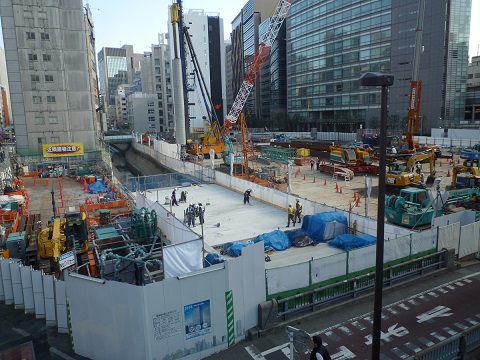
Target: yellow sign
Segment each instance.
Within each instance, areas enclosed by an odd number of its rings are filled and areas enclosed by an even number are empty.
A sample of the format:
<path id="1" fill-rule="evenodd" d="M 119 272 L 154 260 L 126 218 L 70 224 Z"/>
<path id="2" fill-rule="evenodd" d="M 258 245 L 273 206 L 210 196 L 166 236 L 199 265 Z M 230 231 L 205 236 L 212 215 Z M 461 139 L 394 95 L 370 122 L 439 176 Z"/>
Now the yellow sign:
<path id="1" fill-rule="evenodd" d="M 58 144 L 42 144 L 43 150 L 43 157 L 53 157 L 76 156 L 80 156 L 84 155 L 83 143 L 62 143 Z"/>

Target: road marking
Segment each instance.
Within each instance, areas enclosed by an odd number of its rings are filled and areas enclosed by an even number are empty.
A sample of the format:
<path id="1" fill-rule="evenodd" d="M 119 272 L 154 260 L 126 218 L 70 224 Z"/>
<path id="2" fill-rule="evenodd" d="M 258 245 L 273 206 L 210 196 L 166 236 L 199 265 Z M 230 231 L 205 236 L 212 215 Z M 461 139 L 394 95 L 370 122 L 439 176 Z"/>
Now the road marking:
<path id="1" fill-rule="evenodd" d="M 261 360 L 266 360 L 265 358 L 260 352 L 254 345 L 248 345 L 250 346 L 246 346 L 245 349 L 250 356 L 254 359 Z"/>
<path id="2" fill-rule="evenodd" d="M 345 326 L 340 326 L 342 327 L 337 328 L 346 334 L 348 336 L 354 335 L 353 334 L 353 333 L 349 328 Z"/>
<path id="3" fill-rule="evenodd" d="M 443 294 L 445 294 L 449 292 L 448 290 L 441 288 L 437 289 L 437 291 L 441 292 Z"/>
<path id="4" fill-rule="evenodd" d="M 451 285 L 449 285 L 445 286 L 451 290 L 454 290 L 455 288 L 455 287 Z"/>
<path id="5" fill-rule="evenodd" d="M 470 328 L 469 327 L 459 322 L 454 323 L 455 326 L 462 330 L 466 330 Z"/>
<path id="6" fill-rule="evenodd" d="M 404 345 L 415 353 L 417 353 L 421 351 L 423 349 L 421 348 L 417 345 L 411 342 L 408 342 L 404 344 Z"/>
<path id="7" fill-rule="evenodd" d="M 397 327 L 398 323 L 393 325 L 388 328 L 388 332 L 384 333 L 386 332 L 381 331 L 381 340 L 386 341 L 384 342 L 389 342 L 393 340 L 392 337 L 401 337 L 406 335 L 410 333 L 409 332 L 405 327 L 401 326 Z M 368 340 L 364 343 L 367 345 L 371 345 L 373 342 L 373 338 L 372 334 L 370 334 L 364 337 Z"/>
<path id="8" fill-rule="evenodd" d="M 424 337 L 420 337 L 417 339 L 428 347 L 430 347 L 434 345 L 435 343 L 430 340 L 429 340 Z"/>
<path id="9" fill-rule="evenodd" d="M 395 347 L 391 349 L 392 352 L 400 358 L 402 359 L 406 359 L 408 356 L 407 354 L 397 347 Z"/>
<path id="10" fill-rule="evenodd" d="M 12 327 L 12 330 L 25 337 L 30 336 L 30 333 L 27 332 L 21 329 Z"/>
<path id="11" fill-rule="evenodd" d="M 439 295 L 434 292 L 429 292 L 428 295 L 433 296 L 431 297 L 437 298 Z"/>
<path id="12" fill-rule="evenodd" d="M 472 324 L 473 325 L 477 325 L 479 322 L 475 320 L 470 318 L 467 318 L 464 320 Z"/>
<path id="13" fill-rule="evenodd" d="M 430 332 L 430 335 L 436 338 L 441 341 L 445 340 L 447 338 L 445 337 L 440 334 L 436 332 L 432 332 L 431 334 Z"/>
<path id="14" fill-rule="evenodd" d="M 356 357 L 357 356 L 346 347 L 345 346 L 341 346 L 337 349 L 340 350 L 338 353 L 333 353 L 331 354 L 331 358 L 334 360 L 341 360 L 348 359 L 352 359 Z"/>
<path id="15" fill-rule="evenodd" d="M 394 315 L 398 315 L 400 313 L 392 307 L 388 307 L 387 310 L 388 311 Z"/>
<path id="16" fill-rule="evenodd" d="M 50 352 L 66 360 L 75 360 L 74 358 L 53 347 L 49 348 Z"/>
<path id="17" fill-rule="evenodd" d="M 420 323 L 428 321 L 436 317 L 445 317 L 450 316 L 453 314 L 448 312 L 452 309 L 445 306 L 438 306 L 433 309 L 426 312 L 415 317 L 418 319 L 417 322 Z"/>
<path id="18" fill-rule="evenodd" d="M 362 330 L 366 329 L 366 326 L 365 326 L 359 322 L 357 321 L 355 321 L 350 324 L 352 325 L 356 328 L 360 330 Z"/>
<path id="19" fill-rule="evenodd" d="M 461 282 L 459 281 L 454 283 L 456 284 L 456 285 L 460 287 L 464 286 L 465 285 Z"/>
<path id="20" fill-rule="evenodd" d="M 448 327 L 444 327 L 443 330 L 448 333 L 448 334 L 452 336 L 458 334 L 458 332 Z"/>
<path id="21" fill-rule="evenodd" d="M 404 303 L 401 303 L 397 305 L 403 309 L 408 311 L 410 308 L 406 305 Z"/>
<path id="22" fill-rule="evenodd" d="M 465 282 L 470 283 L 473 281 L 468 278 L 467 278 L 463 280 Z"/>
<path id="23" fill-rule="evenodd" d="M 282 349 L 286 347 L 289 347 L 289 342 L 284 344 L 283 344 L 267 350 L 261 353 L 264 355 L 268 355 L 272 353 Z"/>

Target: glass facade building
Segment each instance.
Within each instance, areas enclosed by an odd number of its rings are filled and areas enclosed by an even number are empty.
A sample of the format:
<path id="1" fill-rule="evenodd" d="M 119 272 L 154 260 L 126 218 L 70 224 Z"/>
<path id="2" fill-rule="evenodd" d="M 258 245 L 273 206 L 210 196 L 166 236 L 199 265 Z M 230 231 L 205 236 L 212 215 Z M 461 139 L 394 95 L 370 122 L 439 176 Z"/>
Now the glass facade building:
<path id="1" fill-rule="evenodd" d="M 353 131 L 362 126 L 378 127 L 380 108 L 380 91 L 376 88 L 359 87 L 358 79 L 364 72 L 391 72 L 395 77 L 395 84 L 390 88 L 389 101 L 389 112 L 390 126 L 402 131 L 408 108 L 419 0 L 301 0 L 293 3 L 287 21 L 287 50 L 288 112 L 293 121 L 291 130 L 307 131 L 315 126 L 321 131 Z M 440 0 L 426 2 L 422 48 L 419 77 L 422 82 L 422 94 L 421 111 L 424 133 L 429 133 L 431 127 L 440 119 L 448 119 L 450 123 L 462 121 L 464 114 L 471 0 Z"/>
<path id="2" fill-rule="evenodd" d="M 118 86 L 122 84 L 128 84 L 127 65 L 126 49 L 122 48 L 103 48 L 98 54 L 100 89 L 101 93 L 106 95 L 106 99 L 105 104 L 109 106 L 111 105 L 115 105 L 115 92 Z"/>

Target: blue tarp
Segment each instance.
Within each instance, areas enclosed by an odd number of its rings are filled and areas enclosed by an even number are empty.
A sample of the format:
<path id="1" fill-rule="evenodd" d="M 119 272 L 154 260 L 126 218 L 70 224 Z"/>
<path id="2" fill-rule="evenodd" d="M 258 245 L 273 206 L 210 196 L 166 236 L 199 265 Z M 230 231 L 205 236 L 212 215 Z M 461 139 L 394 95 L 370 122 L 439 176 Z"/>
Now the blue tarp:
<path id="1" fill-rule="evenodd" d="M 109 190 L 107 186 L 105 186 L 101 180 L 97 180 L 97 181 L 93 183 L 88 185 L 88 189 L 90 193 L 97 194 L 100 192 L 106 192 Z"/>
<path id="2" fill-rule="evenodd" d="M 376 237 L 369 235 L 365 234 L 363 235 L 357 236 L 350 234 L 343 234 L 335 237 L 329 244 L 330 247 L 339 248 L 348 251 L 354 249 L 368 246 L 372 245 L 376 243 Z"/>
<path id="3" fill-rule="evenodd" d="M 223 245 L 223 249 L 227 255 L 234 257 L 236 257 L 240 256 L 242 252 L 242 248 L 254 244 L 251 242 L 246 243 L 238 242 L 230 242 Z"/>
<path id="4" fill-rule="evenodd" d="M 215 264 L 223 263 L 225 260 L 220 257 L 217 253 L 209 253 L 205 256 L 204 267 L 208 267 Z"/>
<path id="5" fill-rule="evenodd" d="M 334 212 L 325 212 L 323 213 L 318 213 L 314 215 L 307 215 L 303 218 L 302 229 L 312 240 L 315 246 L 316 245 L 321 242 L 325 242 L 332 239 L 338 235 L 347 233 L 348 229 L 348 224 L 346 216 L 340 213 Z"/>
<path id="6" fill-rule="evenodd" d="M 258 235 L 254 242 L 254 244 L 264 240 L 264 249 L 267 250 L 271 249 L 277 251 L 282 251 L 287 249 L 292 245 L 287 235 L 282 230 L 276 230 L 271 232 Z"/>

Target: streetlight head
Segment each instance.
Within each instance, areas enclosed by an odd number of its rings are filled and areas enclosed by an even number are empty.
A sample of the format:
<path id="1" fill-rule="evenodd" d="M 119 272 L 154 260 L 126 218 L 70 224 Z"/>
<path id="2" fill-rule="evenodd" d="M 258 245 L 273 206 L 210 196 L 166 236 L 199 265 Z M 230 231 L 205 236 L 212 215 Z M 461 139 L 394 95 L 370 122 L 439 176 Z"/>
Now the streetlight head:
<path id="1" fill-rule="evenodd" d="M 360 77 L 359 82 L 360 80 L 360 85 L 365 86 L 389 86 L 393 85 L 394 81 L 394 75 L 392 74 L 387 74 L 379 72 L 367 72 L 369 73 L 365 73 Z"/>

